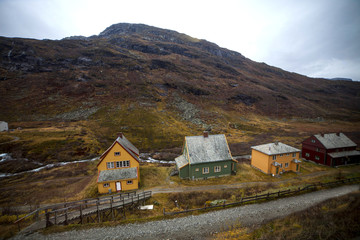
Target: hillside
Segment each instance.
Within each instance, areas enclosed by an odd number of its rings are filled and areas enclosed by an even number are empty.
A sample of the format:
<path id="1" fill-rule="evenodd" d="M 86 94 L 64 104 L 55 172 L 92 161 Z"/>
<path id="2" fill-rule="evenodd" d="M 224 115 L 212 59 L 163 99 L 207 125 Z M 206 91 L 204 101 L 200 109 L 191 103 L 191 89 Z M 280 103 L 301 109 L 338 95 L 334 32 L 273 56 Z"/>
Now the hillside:
<path id="1" fill-rule="evenodd" d="M 139 24 L 126 24 L 122 23 L 110 26 L 98 35 L 90 37 L 71 37 L 61 40 L 39 40 L 1 37 L 0 90 L 2 104 L 0 106 L 0 120 L 18 123 L 11 127 L 22 126 L 21 122 L 31 122 L 46 121 L 52 123 L 67 121 L 87 121 L 81 123 L 87 131 L 91 131 L 104 149 L 119 130 L 131 135 L 130 139 L 145 149 L 181 146 L 182 138 L 185 134 L 195 134 L 205 129 L 221 132 L 229 128 L 240 130 L 253 130 L 257 127 L 249 123 L 249 115 L 264 116 L 277 119 L 337 119 L 355 121 L 360 120 L 360 82 L 336 81 L 311 78 L 253 61 L 236 52 L 223 48 L 205 40 L 200 40 L 177 32 Z"/>

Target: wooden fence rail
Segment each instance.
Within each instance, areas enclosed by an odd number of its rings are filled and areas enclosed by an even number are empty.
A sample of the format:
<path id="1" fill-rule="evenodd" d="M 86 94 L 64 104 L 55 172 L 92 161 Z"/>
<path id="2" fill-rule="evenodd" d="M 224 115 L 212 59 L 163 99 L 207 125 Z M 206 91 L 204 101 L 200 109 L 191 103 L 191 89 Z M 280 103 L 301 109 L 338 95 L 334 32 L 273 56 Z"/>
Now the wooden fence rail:
<path id="1" fill-rule="evenodd" d="M 152 193 L 151 191 L 147 191 L 136 193 L 136 191 L 131 191 L 133 192 L 121 193 L 97 198 L 89 199 L 85 199 L 81 200 L 50 205 L 39 208 L 23 217 L 15 221 L 14 223 L 20 224 L 20 222 L 32 216 L 35 217 L 36 222 L 39 225 L 43 225 L 47 227 L 56 224 L 67 224 L 71 221 L 79 219 L 81 221 L 78 223 L 83 223 L 86 216 L 92 219 L 90 215 L 97 214 L 97 221 L 100 222 L 100 214 L 106 211 L 110 211 L 112 217 L 114 217 L 114 210 L 116 209 L 123 208 L 130 205 L 131 206 L 143 202 L 147 199 L 151 197 Z"/>
<path id="2" fill-rule="evenodd" d="M 320 183 L 311 184 L 304 187 L 293 190 L 289 189 L 270 193 L 270 192 L 266 193 L 266 194 L 250 196 L 241 198 L 241 200 L 236 202 L 230 203 L 226 203 L 226 200 L 222 204 L 211 206 L 206 205 L 202 208 L 191 209 L 187 209 L 182 211 L 172 212 L 166 212 L 165 208 L 163 208 L 163 212 L 164 216 L 168 215 L 172 215 L 191 212 L 204 210 L 208 209 L 225 207 L 230 206 L 240 205 L 244 203 L 251 202 L 256 202 L 264 200 L 273 199 L 279 198 L 288 195 L 293 195 L 297 194 L 301 192 L 309 191 L 313 191 L 318 189 L 318 187 L 329 187 L 336 186 L 342 184 L 360 182 L 360 177 L 344 179 L 332 182 L 324 183 L 318 182 Z"/>

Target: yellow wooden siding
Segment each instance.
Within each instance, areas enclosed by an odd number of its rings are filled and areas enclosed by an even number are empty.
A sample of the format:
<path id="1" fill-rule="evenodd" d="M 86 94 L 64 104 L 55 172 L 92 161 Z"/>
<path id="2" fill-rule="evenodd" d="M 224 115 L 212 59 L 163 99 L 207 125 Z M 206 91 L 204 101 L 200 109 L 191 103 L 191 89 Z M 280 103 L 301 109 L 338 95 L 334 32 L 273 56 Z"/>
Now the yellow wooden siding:
<path id="1" fill-rule="evenodd" d="M 269 162 L 269 156 L 265 154 L 254 149 L 252 149 L 252 152 L 251 165 L 259 169 L 265 173 L 270 174 L 270 168 L 269 164 L 271 164 L 271 162 Z"/>
<path id="2" fill-rule="evenodd" d="M 138 184 L 140 180 L 139 162 L 130 154 L 117 142 L 116 142 L 106 155 L 101 161 L 97 167 L 98 169 L 98 173 L 99 175 L 100 171 L 104 171 L 116 169 L 131 168 L 136 167 L 137 169 L 137 179 L 129 179 L 120 180 L 121 184 L 121 191 L 124 191 L 138 189 Z M 104 182 L 98 183 L 98 189 L 99 193 L 108 193 L 110 188 L 112 192 L 116 192 L 116 182 L 120 182 L 118 181 L 112 181 L 110 182 Z M 116 162 L 118 162 L 119 161 L 130 161 L 130 166 L 128 167 L 116 168 Z M 114 168 L 108 169 L 107 167 L 107 163 L 109 162 L 113 162 L 114 164 Z M 133 180 L 133 184 L 127 184 L 127 180 Z M 104 183 L 108 183 L 111 185 L 108 187 L 103 187 Z M 115 156 L 115 152 L 120 152 L 120 156 Z"/>
<path id="3" fill-rule="evenodd" d="M 286 154 L 278 154 L 274 156 L 276 156 L 276 160 L 272 160 L 274 155 L 268 155 L 258 151 L 254 149 L 252 149 L 252 154 L 251 165 L 259 169 L 265 173 L 270 174 L 277 174 L 276 171 L 276 167 L 271 163 L 276 162 L 283 165 L 281 166 L 283 167 L 278 166 L 278 174 L 281 172 L 292 171 L 296 172 L 296 165 L 298 165 L 291 160 L 295 159 L 299 159 L 299 153 L 296 153 L 295 157 L 293 157 L 293 153 Z M 300 169 L 300 164 L 298 163 L 299 164 L 298 171 L 299 173 Z M 286 164 L 287 162 L 288 166 L 286 168 Z"/>
<path id="4" fill-rule="evenodd" d="M 128 179 L 133 181 L 133 183 L 131 184 L 127 184 L 127 182 L 128 180 L 115 181 L 111 182 L 107 182 L 98 183 L 98 189 L 99 193 L 109 193 L 109 189 L 111 189 L 111 192 L 114 193 L 116 192 L 116 182 L 121 182 L 121 191 L 135 190 L 138 189 L 138 182 L 140 182 L 136 179 Z M 104 187 L 104 185 L 105 183 L 109 183 L 109 187 Z"/>
<path id="5" fill-rule="evenodd" d="M 139 162 L 130 155 L 120 144 L 116 142 L 112 148 L 109 151 L 103 160 L 102 160 L 98 166 L 98 171 L 109 170 L 111 169 L 107 169 L 107 162 L 114 162 L 114 168 L 112 169 L 116 169 L 116 162 L 119 161 L 125 161 L 129 160 L 130 162 L 130 166 L 128 167 L 135 167 L 139 168 Z M 114 156 L 115 151 L 116 152 L 120 152 L 120 156 Z"/>

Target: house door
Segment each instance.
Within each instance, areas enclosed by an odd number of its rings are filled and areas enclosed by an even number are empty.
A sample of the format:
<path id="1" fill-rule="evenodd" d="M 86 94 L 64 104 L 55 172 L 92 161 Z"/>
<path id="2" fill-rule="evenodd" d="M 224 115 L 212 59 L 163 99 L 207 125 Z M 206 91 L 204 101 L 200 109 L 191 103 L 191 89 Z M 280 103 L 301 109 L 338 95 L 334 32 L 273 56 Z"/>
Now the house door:
<path id="1" fill-rule="evenodd" d="M 279 169 L 280 168 L 276 167 L 276 172 L 277 176 L 279 173 Z"/>
<path id="2" fill-rule="evenodd" d="M 116 182 L 116 191 L 121 191 L 121 183 L 120 182 Z"/>
<path id="3" fill-rule="evenodd" d="M 299 164 L 297 164 L 296 166 L 296 170 L 297 172 L 299 168 Z"/>

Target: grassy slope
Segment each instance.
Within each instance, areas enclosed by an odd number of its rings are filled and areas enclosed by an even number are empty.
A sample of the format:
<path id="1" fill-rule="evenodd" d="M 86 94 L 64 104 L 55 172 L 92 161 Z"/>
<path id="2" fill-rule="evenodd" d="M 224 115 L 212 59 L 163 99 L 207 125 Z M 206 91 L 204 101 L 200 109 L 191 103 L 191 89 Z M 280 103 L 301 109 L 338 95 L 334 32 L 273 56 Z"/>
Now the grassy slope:
<path id="1" fill-rule="evenodd" d="M 356 192 L 345 196 L 329 200 L 319 204 L 307 210 L 293 214 L 285 218 L 274 220 L 258 228 L 253 229 L 245 228 L 235 228 L 229 231 L 217 234 L 214 238 L 217 239 L 269 239 L 273 240 L 282 239 L 352 239 L 358 237 L 360 233 L 360 224 L 358 220 L 360 212 L 360 192 Z"/>

